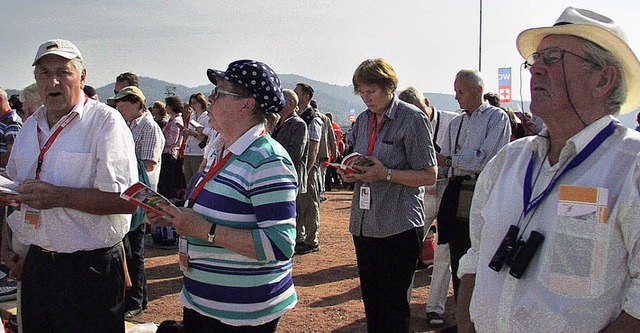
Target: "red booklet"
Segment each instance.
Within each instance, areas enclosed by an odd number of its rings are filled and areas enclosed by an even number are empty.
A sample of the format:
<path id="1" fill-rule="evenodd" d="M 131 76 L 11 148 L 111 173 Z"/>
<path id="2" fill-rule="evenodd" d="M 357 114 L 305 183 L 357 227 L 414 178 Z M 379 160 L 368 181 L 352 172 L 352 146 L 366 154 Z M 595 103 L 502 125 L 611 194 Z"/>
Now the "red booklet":
<path id="1" fill-rule="evenodd" d="M 160 203 L 176 207 L 167 199 L 146 185 L 140 182 L 137 182 L 130 187 L 121 194 L 121 198 L 122 198 L 140 207 L 144 210 L 151 213 L 162 216 L 163 212 L 159 210 L 158 203 Z"/>
<path id="2" fill-rule="evenodd" d="M 362 172 L 356 169 L 352 167 L 355 165 L 370 166 L 374 163 L 368 158 L 359 153 L 355 152 L 344 157 L 341 163 L 330 163 L 330 165 L 343 170 L 348 174 L 360 173 Z"/>

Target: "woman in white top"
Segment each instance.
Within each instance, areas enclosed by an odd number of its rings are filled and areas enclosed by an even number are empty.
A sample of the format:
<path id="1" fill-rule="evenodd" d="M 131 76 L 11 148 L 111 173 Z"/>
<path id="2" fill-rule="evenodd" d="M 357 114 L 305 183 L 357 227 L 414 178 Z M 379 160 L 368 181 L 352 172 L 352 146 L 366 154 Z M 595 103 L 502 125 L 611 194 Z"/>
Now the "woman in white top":
<path id="1" fill-rule="evenodd" d="M 193 110 L 189 118 L 189 124 L 185 124 L 185 128 L 182 135 L 186 138 L 186 145 L 184 151 L 184 161 L 183 168 L 186 184 L 196 174 L 203 159 L 204 149 L 207 137 L 202 131 L 208 122 L 207 102 L 205 96 L 201 93 L 197 93 L 190 96 L 189 104 Z M 187 120 L 185 114 L 185 123 Z"/>

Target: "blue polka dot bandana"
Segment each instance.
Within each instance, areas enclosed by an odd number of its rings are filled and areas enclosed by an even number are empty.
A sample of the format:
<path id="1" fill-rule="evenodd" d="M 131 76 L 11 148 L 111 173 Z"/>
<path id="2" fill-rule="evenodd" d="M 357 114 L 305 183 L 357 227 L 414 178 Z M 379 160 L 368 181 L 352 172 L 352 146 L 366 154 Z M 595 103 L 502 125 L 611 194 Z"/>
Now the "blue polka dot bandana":
<path id="1" fill-rule="evenodd" d="M 286 103 L 281 87 L 280 81 L 276 73 L 267 65 L 261 62 L 250 60 L 238 60 L 228 65 L 227 71 L 221 71 L 208 68 L 207 75 L 210 81 L 217 86 L 217 78 L 220 77 L 230 82 L 244 86 L 252 95 L 258 105 L 266 112 L 271 112 L 278 113 L 283 109 Z"/>

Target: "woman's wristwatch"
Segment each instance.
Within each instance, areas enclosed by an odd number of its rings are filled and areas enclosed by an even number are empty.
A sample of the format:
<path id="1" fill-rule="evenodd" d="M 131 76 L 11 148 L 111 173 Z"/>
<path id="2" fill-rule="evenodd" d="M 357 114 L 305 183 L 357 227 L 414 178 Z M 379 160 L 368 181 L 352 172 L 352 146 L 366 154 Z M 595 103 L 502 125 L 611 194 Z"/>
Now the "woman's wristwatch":
<path id="1" fill-rule="evenodd" d="M 445 166 L 450 167 L 452 166 L 452 158 L 451 156 L 447 156 L 445 162 Z"/>
<path id="2" fill-rule="evenodd" d="M 208 234 L 207 240 L 209 243 L 213 243 L 215 238 L 215 232 L 217 225 L 216 223 L 212 223 L 210 230 Z"/>

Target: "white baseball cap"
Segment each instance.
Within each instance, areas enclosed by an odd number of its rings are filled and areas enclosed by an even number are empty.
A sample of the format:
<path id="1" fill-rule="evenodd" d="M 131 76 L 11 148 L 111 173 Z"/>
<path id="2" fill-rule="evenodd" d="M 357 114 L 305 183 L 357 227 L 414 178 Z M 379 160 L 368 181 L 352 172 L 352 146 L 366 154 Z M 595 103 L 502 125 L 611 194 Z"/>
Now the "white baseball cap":
<path id="1" fill-rule="evenodd" d="M 53 39 L 55 40 L 50 40 L 40 45 L 34 60 L 32 66 L 35 66 L 38 61 L 43 57 L 47 55 L 52 54 L 60 56 L 70 60 L 77 58 L 83 60 L 82 55 L 77 47 L 71 42 L 67 40 L 57 39 Z"/>

